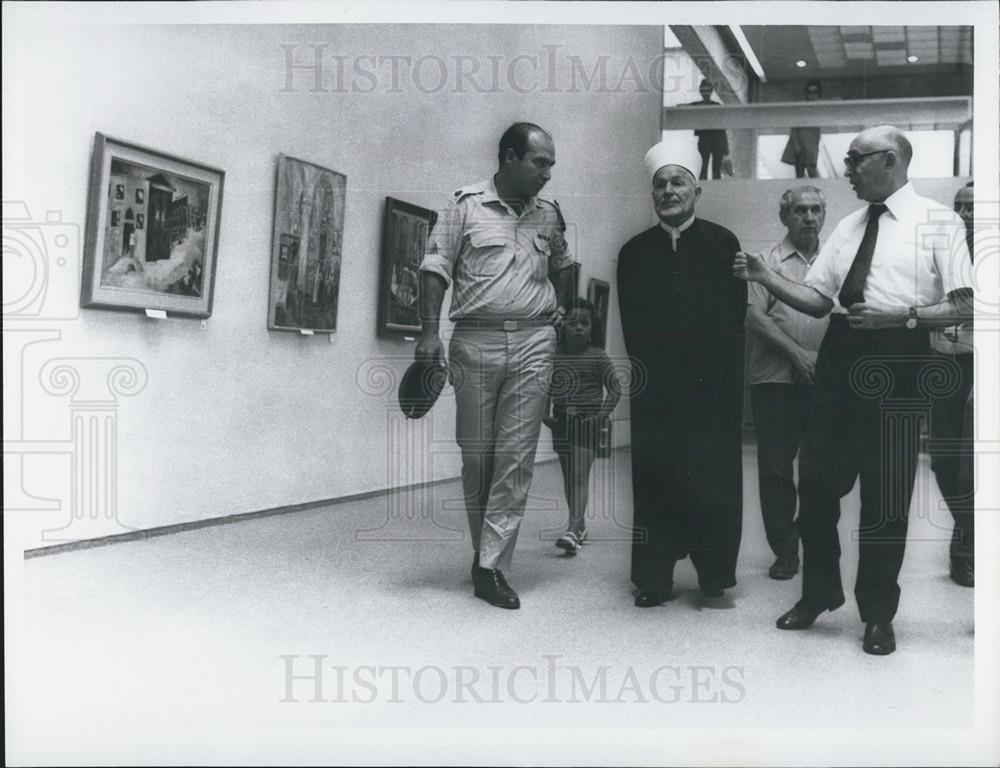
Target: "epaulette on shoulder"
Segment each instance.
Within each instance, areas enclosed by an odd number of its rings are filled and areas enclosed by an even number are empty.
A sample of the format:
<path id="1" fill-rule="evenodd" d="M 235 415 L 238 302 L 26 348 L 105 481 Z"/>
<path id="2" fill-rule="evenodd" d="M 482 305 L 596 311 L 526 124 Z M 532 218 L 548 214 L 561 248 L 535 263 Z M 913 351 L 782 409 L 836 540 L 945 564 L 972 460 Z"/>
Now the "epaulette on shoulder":
<path id="1" fill-rule="evenodd" d="M 545 204 L 550 207 L 557 211 L 561 211 L 560 207 L 558 203 L 554 198 L 546 197 L 540 195 L 536 198 L 540 203 Z"/>
<path id="2" fill-rule="evenodd" d="M 485 184 L 481 183 L 475 184 L 460 188 L 453 193 L 453 200 L 456 204 L 463 199 L 472 195 L 481 194 L 485 191 Z"/>

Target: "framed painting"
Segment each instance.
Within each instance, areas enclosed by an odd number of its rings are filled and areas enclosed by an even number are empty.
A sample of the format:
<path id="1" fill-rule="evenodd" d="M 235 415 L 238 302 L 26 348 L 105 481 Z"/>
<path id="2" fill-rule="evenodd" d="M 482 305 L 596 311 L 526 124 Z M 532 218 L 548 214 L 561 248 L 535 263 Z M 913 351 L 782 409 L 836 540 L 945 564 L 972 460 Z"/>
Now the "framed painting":
<path id="1" fill-rule="evenodd" d="M 224 177 L 222 170 L 96 133 L 91 171 L 81 293 L 81 307 L 133 310 L 156 309 L 183 316 L 208 317 L 212 311 Z"/>
<path id="2" fill-rule="evenodd" d="M 436 219 L 437 213 L 387 196 L 385 206 L 380 268 L 377 334 L 383 336 L 420 334 L 422 327 L 419 311 L 420 298 L 419 293 L 419 267 L 424 254 L 428 237 Z"/>
<path id="3" fill-rule="evenodd" d="M 302 160 L 280 155 L 278 159 L 270 275 L 268 330 L 332 333 L 336 331 L 337 322 L 346 192 L 346 175 Z"/>
<path id="4" fill-rule="evenodd" d="M 549 279 L 555 289 L 558 305 L 567 308 L 574 305 L 579 294 L 579 286 L 581 266 L 578 262 L 574 262 L 569 265 L 555 272 L 549 272 Z"/>
<path id="5" fill-rule="evenodd" d="M 596 278 L 590 278 L 588 284 L 587 298 L 595 309 L 595 315 L 593 319 L 592 336 L 592 343 L 605 350 L 607 339 L 607 325 L 610 302 L 610 283 Z"/>

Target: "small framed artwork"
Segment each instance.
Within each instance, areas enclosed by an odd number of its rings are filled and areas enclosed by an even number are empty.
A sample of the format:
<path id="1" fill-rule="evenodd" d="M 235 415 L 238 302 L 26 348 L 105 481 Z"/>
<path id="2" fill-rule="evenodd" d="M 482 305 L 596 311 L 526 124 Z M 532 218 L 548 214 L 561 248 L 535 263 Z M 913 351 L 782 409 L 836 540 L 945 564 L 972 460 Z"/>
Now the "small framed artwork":
<path id="1" fill-rule="evenodd" d="M 346 175 L 302 160 L 280 155 L 278 160 L 271 260 L 268 323 L 269 330 L 306 331 L 332 333 L 336 331 L 346 195 Z"/>
<path id="2" fill-rule="evenodd" d="M 595 317 L 593 318 L 592 343 L 602 349 L 606 349 L 608 313 L 610 304 L 610 283 L 596 278 L 590 278 L 588 285 L 587 298 L 595 309 Z"/>
<path id="3" fill-rule="evenodd" d="M 420 301 L 419 290 L 420 284 L 419 267 L 424 255 L 429 234 L 436 220 L 437 213 L 387 196 L 385 204 L 380 269 L 377 335 L 384 336 L 420 334 L 422 327 L 419 309 Z"/>
<path id="4" fill-rule="evenodd" d="M 579 286 L 581 266 L 578 262 L 573 262 L 567 266 L 555 272 L 549 272 L 549 279 L 555 289 L 558 303 L 561 307 L 568 308 L 574 304 L 579 294 Z"/>
<path id="5" fill-rule="evenodd" d="M 212 310 L 224 176 L 222 170 L 96 133 L 92 166 L 83 264 L 82 307 L 134 310 L 155 309 L 178 315 L 208 318 Z M 144 213 L 134 214 L 130 207 L 122 218 L 120 208 L 111 206 L 117 200 L 138 200 L 140 191 L 142 200 L 149 201 Z"/>
<path id="6" fill-rule="evenodd" d="M 141 188 L 137 188 L 135 191 L 135 200 L 136 204 L 143 204 L 145 199 L 144 190 Z"/>

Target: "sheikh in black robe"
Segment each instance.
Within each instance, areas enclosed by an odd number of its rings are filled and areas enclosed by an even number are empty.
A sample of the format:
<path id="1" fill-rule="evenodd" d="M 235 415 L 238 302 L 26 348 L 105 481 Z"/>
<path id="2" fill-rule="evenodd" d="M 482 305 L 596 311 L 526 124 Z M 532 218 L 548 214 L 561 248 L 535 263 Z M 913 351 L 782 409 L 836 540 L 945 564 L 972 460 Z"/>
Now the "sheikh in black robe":
<path id="1" fill-rule="evenodd" d="M 627 351 L 632 360 L 631 425 L 634 511 L 631 580 L 641 590 L 670 591 L 674 562 L 690 554 L 704 588 L 727 588 L 735 585 L 735 568 L 742 530 L 742 417 L 744 370 L 744 325 L 747 302 L 747 284 L 732 275 L 733 259 L 740 246 L 735 234 L 720 226 L 697 218 L 680 236 L 674 252 L 669 234 L 657 225 L 632 239 L 620 250 L 617 277 L 622 324 Z"/>

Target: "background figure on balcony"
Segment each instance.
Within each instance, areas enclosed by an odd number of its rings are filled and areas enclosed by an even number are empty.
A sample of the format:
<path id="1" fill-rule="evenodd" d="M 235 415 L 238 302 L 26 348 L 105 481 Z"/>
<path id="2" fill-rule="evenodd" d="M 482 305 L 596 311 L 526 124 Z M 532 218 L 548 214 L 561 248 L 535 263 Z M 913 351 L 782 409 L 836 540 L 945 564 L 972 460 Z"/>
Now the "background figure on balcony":
<path id="1" fill-rule="evenodd" d="M 711 163 L 711 178 L 722 178 L 723 171 L 729 175 L 733 175 L 729 152 L 729 146 L 727 133 L 725 129 L 700 129 L 694 131 L 698 141 L 698 151 L 701 157 L 701 169 L 699 175 L 700 180 L 708 179 L 709 168 Z M 709 80 L 703 79 L 699 87 L 702 100 L 691 103 L 687 106 L 722 106 L 710 98 L 714 88 Z"/>
<path id="2" fill-rule="evenodd" d="M 781 162 L 795 167 L 796 178 L 815 178 L 819 176 L 817 167 L 821 132 L 821 127 L 797 127 L 791 129 L 788 140 L 781 158 Z M 808 81 L 805 92 L 807 101 L 814 101 L 819 99 L 821 91 L 819 81 Z"/>

